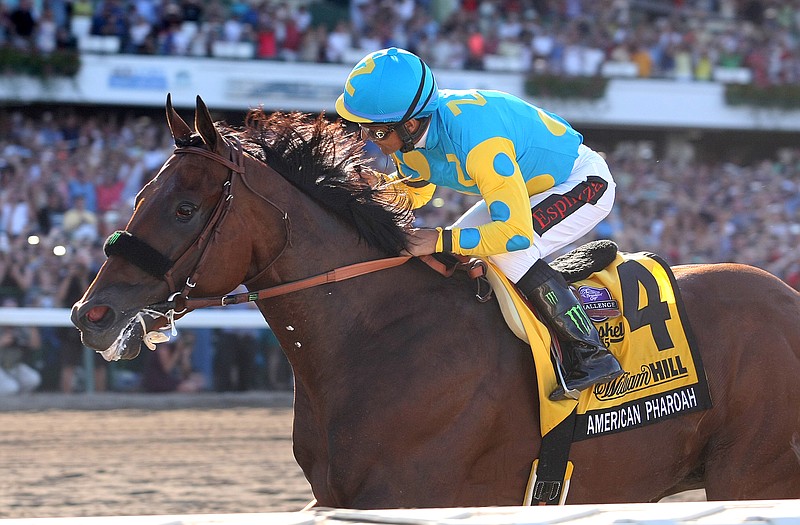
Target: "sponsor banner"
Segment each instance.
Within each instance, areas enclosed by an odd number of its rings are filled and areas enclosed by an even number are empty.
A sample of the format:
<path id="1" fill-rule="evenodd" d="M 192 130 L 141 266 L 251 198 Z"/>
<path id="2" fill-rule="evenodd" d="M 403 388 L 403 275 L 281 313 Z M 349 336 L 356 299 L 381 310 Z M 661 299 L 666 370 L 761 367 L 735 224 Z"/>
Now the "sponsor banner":
<path id="1" fill-rule="evenodd" d="M 608 409 L 594 410 L 576 416 L 576 424 L 573 441 L 578 441 L 619 432 L 659 422 L 677 416 L 686 414 L 707 408 L 710 403 L 705 389 L 693 385 L 662 393 L 637 399 Z"/>

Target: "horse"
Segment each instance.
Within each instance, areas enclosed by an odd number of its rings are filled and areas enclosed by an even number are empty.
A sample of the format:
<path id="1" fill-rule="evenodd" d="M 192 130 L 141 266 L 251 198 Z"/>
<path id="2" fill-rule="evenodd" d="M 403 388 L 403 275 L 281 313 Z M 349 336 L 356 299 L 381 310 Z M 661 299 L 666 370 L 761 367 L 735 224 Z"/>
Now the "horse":
<path id="1" fill-rule="evenodd" d="M 507 328 L 496 302 L 476 302 L 474 281 L 461 271 L 447 279 L 416 258 L 403 257 L 404 231 L 413 217 L 406 202 L 368 166 L 359 137 L 321 116 L 250 110 L 242 127 L 215 122 L 203 100 L 197 96 L 193 129 L 180 117 L 167 96 L 167 122 L 177 147 L 158 173 L 137 195 L 133 214 L 125 229 L 106 243 L 108 257 L 71 315 L 87 346 L 126 359 L 135 357 L 147 335 L 181 318 L 192 298 L 215 297 L 222 305 L 241 282 L 250 290 L 277 290 L 250 295 L 281 344 L 295 374 L 293 450 L 319 506 L 357 508 L 519 506 L 541 443 L 536 373 L 529 347 Z M 679 266 L 672 268 L 705 366 L 713 407 L 658 423 L 573 444 L 569 455 L 575 466 L 566 503 L 654 502 L 684 490 L 704 488 L 709 500 L 800 498 L 799 431 L 800 386 L 800 295 L 776 277 L 756 267 L 727 263 Z M 353 271 L 341 279 L 332 270 L 389 260 L 380 271 Z"/>

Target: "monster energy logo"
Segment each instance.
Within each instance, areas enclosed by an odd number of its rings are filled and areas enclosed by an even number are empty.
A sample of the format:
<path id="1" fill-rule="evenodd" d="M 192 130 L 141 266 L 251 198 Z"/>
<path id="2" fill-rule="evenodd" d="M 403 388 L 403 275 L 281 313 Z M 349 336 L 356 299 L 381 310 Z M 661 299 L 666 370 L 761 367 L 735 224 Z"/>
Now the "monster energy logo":
<path id="1" fill-rule="evenodd" d="M 583 309 L 580 305 L 575 305 L 565 312 L 565 314 L 582 333 L 589 334 L 591 333 L 591 322 Z"/>
<path id="2" fill-rule="evenodd" d="M 545 294 L 545 298 L 547 302 L 548 302 L 552 305 L 556 305 L 558 301 L 556 293 L 554 291 L 550 290 Z"/>

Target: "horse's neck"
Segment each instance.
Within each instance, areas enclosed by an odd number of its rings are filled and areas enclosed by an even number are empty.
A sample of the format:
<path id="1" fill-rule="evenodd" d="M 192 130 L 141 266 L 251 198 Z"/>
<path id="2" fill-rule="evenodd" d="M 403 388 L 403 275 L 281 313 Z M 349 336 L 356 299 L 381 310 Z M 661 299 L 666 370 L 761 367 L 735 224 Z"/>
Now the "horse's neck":
<path id="1" fill-rule="evenodd" d="M 355 368 L 349 365 L 370 359 L 399 337 L 403 337 L 402 330 L 413 334 L 414 297 L 421 295 L 426 288 L 429 275 L 413 261 L 399 267 L 383 270 L 344 281 L 325 284 L 306 290 L 260 302 L 259 307 L 285 352 L 296 375 L 301 377 L 304 383 L 322 391 L 333 390 L 336 384 L 348 380 L 348 376 Z"/>
<path id="2" fill-rule="evenodd" d="M 259 307 L 288 357 L 296 374 L 307 377 L 307 384 L 322 385 L 347 360 L 357 359 L 358 352 L 367 351 L 384 337 L 381 328 L 409 322 L 415 308 L 414 298 L 436 286 L 436 279 L 441 278 L 416 260 L 401 266 L 368 274 L 341 282 L 325 284 L 259 302 Z M 265 288 L 322 274 L 343 266 L 388 257 L 385 253 L 365 245 L 354 229 L 276 174 L 271 180 L 263 179 L 261 191 L 272 196 L 278 209 L 284 210 L 289 218 L 290 237 L 281 256 L 268 252 L 266 235 L 260 235 L 252 241 L 259 246 L 255 251 L 261 254 L 260 269 L 270 265 L 269 270 L 256 281 L 247 284 L 250 290 Z M 260 222 L 271 236 L 282 230 L 282 226 L 275 223 L 275 212 L 263 213 Z M 251 208 L 257 210 L 268 209 L 259 203 Z"/>

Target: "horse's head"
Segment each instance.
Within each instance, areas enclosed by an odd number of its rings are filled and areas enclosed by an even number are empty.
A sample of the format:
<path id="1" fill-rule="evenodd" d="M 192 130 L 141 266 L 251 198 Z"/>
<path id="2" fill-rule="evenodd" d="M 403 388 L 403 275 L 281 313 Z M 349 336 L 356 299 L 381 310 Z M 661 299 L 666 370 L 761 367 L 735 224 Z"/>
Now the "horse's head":
<path id="1" fill-rule="evenodd" d="M 405 228 L 413 218 L 407 201 L 391 181 L 374 184 L 379 178 L 365 165 L 363 142 L 336 123 L 328 123 L 322 115 L 312 120 L 298 113 L 266 115 L 262 110 L 251 110 L 241 131 L 214 122 L 202 100 L 198 96 L 193 129 L 177 115 L 168 96 L 166 108 L 167 119 L 176 147 L 157 175 L 137 195 L 134 212 L 125 230 L 111 235 L 104 246 L 108 258 L 82 299 L 73 306 L 72 321 L 81 331 L 84 344 L 102 353 L 108 359 L 135 358 L 143 341 L 150 347 L 164 337 L 158 330 L 193 307 L 210 306 L 208 296 L 223 296 L 243 282 L 249 286 L 270 286 L 304 278 L 339 266 L 398 253 L 405 247 Z"/>
<path id="2" fill-rule="evenodd" d="M 167 119 L 176 147 L 159 172 L 137 195 L 134 212 L 125 230 L 111 236 L 104 247 L 108 258 L 84 296 L 72 307 L 72 321 L 81 331 L 84 344 L 102 353 L 106 359 L 130 359 L 137 356 L 143 339 L 152 348 L 148 335 L 181 315 L 179 301 L 191 290 L 194 295 L 218 295 L 228 293 L 245 279 L 251 258 L 252 246 L 249 230 L 242 217 L 232 212 L 232 189 L 237 187 L 244 172 L 245 158 L 241 147 L 223 137 L 215 126 L 206 106 L 198 96 L 195 117 L 195 132 L 184 122 L 174 109 L 168 95 L 166 106 Z M 225 257 L 206 257 L 213 247 L 215 253 Z"/>

